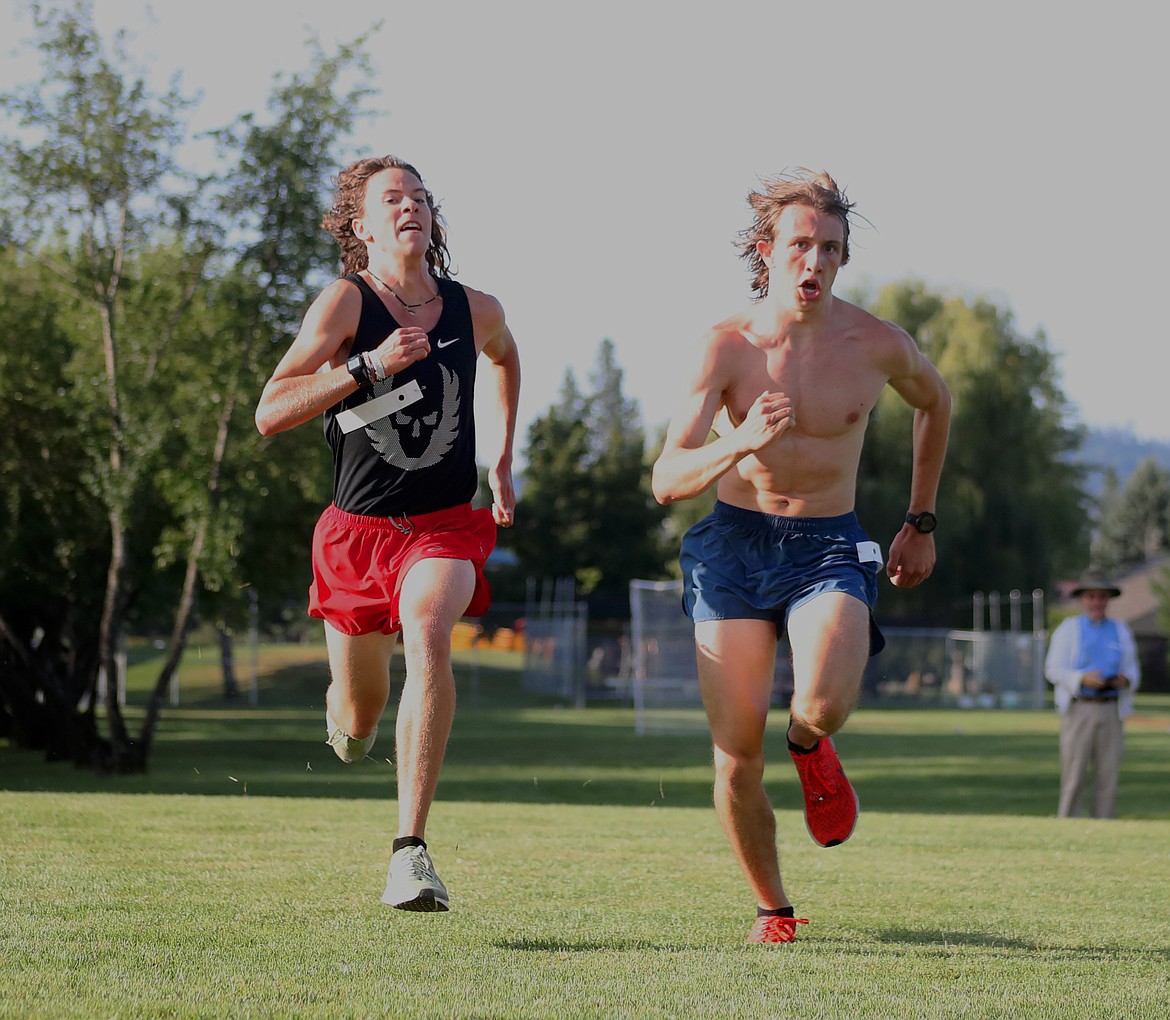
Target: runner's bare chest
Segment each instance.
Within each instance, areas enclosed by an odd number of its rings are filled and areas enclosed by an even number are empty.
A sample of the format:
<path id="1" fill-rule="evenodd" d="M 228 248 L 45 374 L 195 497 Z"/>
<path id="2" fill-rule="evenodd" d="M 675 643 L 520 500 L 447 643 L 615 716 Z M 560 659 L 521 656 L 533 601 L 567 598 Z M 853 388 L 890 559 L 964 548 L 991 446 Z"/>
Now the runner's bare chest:
<path id="1" fill-rule="evenodd" d="M 737 366 L 736 379 L 729 392 L 728 409 L 733 421 L 742 421 L 756 398 L 766 390 L 785 394 L 791 402 L 797 422 L 796 432 L 822 438 L 838 437 L 863 428 L 888 379 L 872 364 L 861 343 L 850 337 L 835 341 L 800 347 L 783 343 L 745 351 Z"/>

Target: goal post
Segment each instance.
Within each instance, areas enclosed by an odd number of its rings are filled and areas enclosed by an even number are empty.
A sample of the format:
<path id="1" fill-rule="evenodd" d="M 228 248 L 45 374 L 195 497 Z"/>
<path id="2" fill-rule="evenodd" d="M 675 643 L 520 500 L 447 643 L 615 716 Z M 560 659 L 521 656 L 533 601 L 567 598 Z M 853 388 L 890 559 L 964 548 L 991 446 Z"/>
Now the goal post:
<path id="1" fill-rule="evenodd" d="M 705 727 L 698 684 L 693 627 L 681 607 L 682 584 L 681 580 L 659 581 L 635 579 L 630 582 L 631 631 L 635 725 L 636 733 L 693 731 Z"/>
<path id="2" fill-rule="evenodd" d="M 682 609 L 682 580 L 656 581 L 636 579 L 630 582 L 632 670 L 636 733 L 687 733 L 707 730 L 707 723 L 699 690 L 693 625 Z M 791 651 L 786 637 L 780 636 L 777 643 L 771 702 L 772 707 L 787 707 L 792 695 Z"/>

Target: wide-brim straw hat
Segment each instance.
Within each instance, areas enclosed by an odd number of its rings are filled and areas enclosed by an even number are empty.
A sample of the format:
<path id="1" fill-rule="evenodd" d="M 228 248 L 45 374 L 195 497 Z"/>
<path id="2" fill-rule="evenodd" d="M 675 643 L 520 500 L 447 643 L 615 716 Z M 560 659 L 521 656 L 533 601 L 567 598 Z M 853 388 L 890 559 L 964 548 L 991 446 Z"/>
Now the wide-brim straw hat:
<path id="1" fill-rule="evenodd" d="M 1111 582 L 1102 578 L 1090 577 L 1079 581 L 1069 594 L 1074 597 L 1078 597 L 1089 591 L 1105 591 L 1111 598 L 1121 596 L 1121 589 Z"/>

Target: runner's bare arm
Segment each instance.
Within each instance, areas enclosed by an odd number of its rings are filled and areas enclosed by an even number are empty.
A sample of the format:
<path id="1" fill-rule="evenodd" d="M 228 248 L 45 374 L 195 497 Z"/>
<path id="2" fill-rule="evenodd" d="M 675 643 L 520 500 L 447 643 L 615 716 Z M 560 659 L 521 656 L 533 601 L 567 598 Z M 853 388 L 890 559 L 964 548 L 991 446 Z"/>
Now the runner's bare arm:
<path id="1" fill-rule="evenodd" d="M 744 457 L 759 450 L 793 426 L 795 420 L 790 401 L 784 394 L 766 391 L 757 398 L 740 425 L 707 443 L 718 412 L 724 407 L 727 378 L 725 363 L 730 356 L 728 345 L 716 334 L 700 344 L 700 354 L 687 397 L 669 425 L 663 448 L 653 468 L 652 489 L 657 502 L 664 504 L 695 497 L 707 489 Z"/>
<path id="2" fill-rule="evenodd" d="M 256 425 L 261 434 L 268 436 L 287 430 L 310 420 L 359 388 L 341 359 L 347 351 L 357 326 L 362 298 L 356 288 L 344 281 L 338 280 L 326 287 L 308 309 L 296 338 L 284 354 L 262 392 L 255 413 Z"/>
<path id="3" fill-rule="evenodd" d="M 307 311 L 298 335 L 278 364 L 262 393 L 255 414 L 257 428 L 264 435 L 271 435 L 294 427 L 312 419 L 359 388 L 345 363 L 361 315 L 361 296 L 356 286 L 346 280 L 337 280 L 324 289 Z M 369 354 L 382 363 L 383 371 L 391 375 L 430 353 L 429 341 L 425 332 L 417 327 L 408 326 L 397 329 Z"/>
<path id="4" fill-rule="evenodd" d="M 488 480 L 493 496 L 493 517 L 498 525 L 506 527 L 513 523 L 516 500 L 512 470 L 513 453 L 521 378 L 520 362 L 517 345 L 505 321 L 503 309 L 497 299 L 468 289 L 477 338 L 483 337 L 482 351 L 493 367 L 497 413 L 502 424 L 502 440 L 498 456 L 488 471 Z"/>
<path id="5" fill-rule="evenodd" d="M 913 429 L 913 458 L 909 510 L 916 513 L 935 510 L 939 485 L 948 442 L 952 402 L 950 392 L 938 371 L 906 336 L 904 342 L 910 346 L 907 361 L 908 370 L 903 374 L 891 377 L 889 384 L 915 411 Z M 935 561 L 934 534 L 922 534 L 909 524 L 904 524 L 891 544 L 886 569 L 892 583 L 899 587 L 914 587 L 931 575 Z"/>

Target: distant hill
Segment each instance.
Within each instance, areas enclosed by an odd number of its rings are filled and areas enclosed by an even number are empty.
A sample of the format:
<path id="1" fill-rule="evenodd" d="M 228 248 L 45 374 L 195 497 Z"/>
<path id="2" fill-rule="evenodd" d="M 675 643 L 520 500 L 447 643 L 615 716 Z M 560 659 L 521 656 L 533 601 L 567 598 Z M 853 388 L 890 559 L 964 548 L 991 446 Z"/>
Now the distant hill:
<path id="1" fill-rule="evenodd" d="M 1089 431 L 1076 459 L 1090 467 L 1090 490 L 1094 496 L 1100 495 L 1103 490 L 1107 470 L 1112 469 L 1120 483 L 1124 483 L 1142 461 L 1150 457 L 1163 468 L 1170 471 L 1170 441 L 1155 441 L 1138 438 L 1132 431 L 1120 429 L 1098 429 Z"/>

